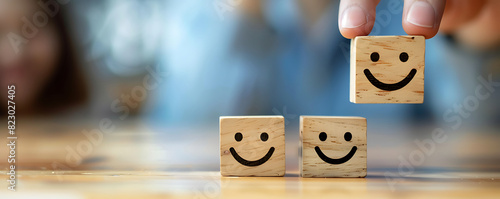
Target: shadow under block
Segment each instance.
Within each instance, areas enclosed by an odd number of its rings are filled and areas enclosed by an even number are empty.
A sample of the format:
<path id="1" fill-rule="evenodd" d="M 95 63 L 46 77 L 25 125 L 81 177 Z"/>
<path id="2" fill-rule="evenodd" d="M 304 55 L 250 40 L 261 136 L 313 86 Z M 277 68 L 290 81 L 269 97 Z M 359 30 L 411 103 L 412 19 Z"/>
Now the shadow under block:
<path id="1" fill-rule="evenodd" d="M 284 116 L 241 116 L 239 117 L 220 117 L 220 167 L 221 175 L 226 176 L 283 176 L 285 173 L 285 139 Z"/>
<path id="2" fill-rule="evenodd" d="M 359 117 L 338 117 L 316 116 L 300 116 L 300 136 L 301 152 L 299 155 L 299 161 L 300 173 L 302 177 L 365 177 L 367 173 L 367 122 L 365 118 Z"/>
<path id="3" fill-rule="evenodd" d="M 350 81 L 350 101 L 354 103 L 403 103 L 414 104 L 423 103 L 424 99 L 424 81 L 425 59 L 425 38 L 422 36 L 363 36 L 357 37 L 351 40 Z"/>

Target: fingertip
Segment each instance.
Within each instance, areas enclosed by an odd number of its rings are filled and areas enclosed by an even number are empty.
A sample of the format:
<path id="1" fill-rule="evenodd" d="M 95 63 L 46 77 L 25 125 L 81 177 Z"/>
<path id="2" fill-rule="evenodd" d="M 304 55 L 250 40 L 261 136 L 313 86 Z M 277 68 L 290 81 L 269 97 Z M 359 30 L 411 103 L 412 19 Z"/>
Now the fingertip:
<path id="1" fill-rule="evenodd" d="M 368 35 L 371 31 L 375 22 L 375 8 L 379 1 L 367 0 L 342 0 L 339 10 L 339 19 L 338 24 L 340 32 L 345 38 L 351 39 L 357 36 L 364 36 Z"/>
<path id="2" fill-rule="evenodd" d="M 445 4 L 445 0 L 405 0 L 405 6 L 403 16 L 402 24 L 405 31 L 409 35 L 421 35 L 428 39 L 434 37 L 438 32 Z"/>
<path id="3" fill-rule="evenodd" d="M 358 36 L 368 36 L 371 31 L 373 27 L 374 22 L 369 22 L 371 23 L 367 23 L 359 27 L 353 28 L 344 28 L 340 27 L 340 33 L 346 38 L 351 39 Z"/>
<path id="4" fill-rule="evenodd" d="M 438 32 L 439 28 L 429 28 L 418 26 L 408 22 L 403 22 L 403 28 L 408 35 L 419 35 L 423 36 L 427 39 L 429 39 L 435 36 Z"/>

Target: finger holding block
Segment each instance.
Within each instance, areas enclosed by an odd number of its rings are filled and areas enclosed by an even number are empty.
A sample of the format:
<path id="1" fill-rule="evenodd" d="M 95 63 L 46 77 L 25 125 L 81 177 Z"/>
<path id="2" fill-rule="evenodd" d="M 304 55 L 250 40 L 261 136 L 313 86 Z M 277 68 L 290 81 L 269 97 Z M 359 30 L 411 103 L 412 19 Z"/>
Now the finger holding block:
<path id="1" fill-rule="evenodd" d="M 220 117 L 220 167 L 221 175 L 226 176 L 284 176 L 285 172 L 285 139 L 284 116 L 236 116 L 234 117 Z"/>
<path id="2" fill-rule="evenodd" d="M 300 116 L 300 128 L 301 152 L 299 155 L 299 160 L 300 172 L 302 177 L 365 177 L 367 173 L 367 139 L 366 135 L 367 123 L 365 118 L 359 117 L 338 117 L 316 116 Z"/>
<path id="3" fill-rule="evenodd" d="M 424 81 L 425 59 L 425 38 L 422 36 L 362 36 L 352 39 L 351 44 L 351 64 L 350 101 L 354 103 L 405 103 L 412 104 L 423 103 L 424 97 Z"/>

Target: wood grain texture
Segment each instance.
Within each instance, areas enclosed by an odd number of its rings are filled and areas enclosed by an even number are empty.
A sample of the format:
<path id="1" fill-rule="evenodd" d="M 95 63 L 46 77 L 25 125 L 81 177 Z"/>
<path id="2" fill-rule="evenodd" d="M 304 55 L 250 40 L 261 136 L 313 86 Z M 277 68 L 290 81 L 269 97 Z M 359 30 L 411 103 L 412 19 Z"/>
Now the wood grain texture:
<path id="1" fill-rule="evenodd" d="M 368 171 L 367 178 L 299 178 L 298 161 L 299 128 L 292 128 L 286 132 L 287 171 L 285 177 L 223 177 L 219 172 L 219 137 L 211 133 L 219 130 L 219 125 L 183 125 L 182 128 L 169 126 L 153 131 L 148 127 L 144 127 L 141 122 L 124 121 L 128 124 L 135 124 L 140 126 L 118 126 L 113 133 L 105 134 L 102 144 L 93 148 L 93 152 L 88 156 L 83 157 L 82 164 L 74 167 L 65 162 L 68 152 L 64 149 L 69 146 L 74 148 L 79 142 L 89 139 L 80 131 L 96 128 L 95 124 L 77 125 L 75 123 L 35 122 L 23 118 L 23 123 L 28 125 L 18 125 L 20 146 L 16 150 L 19 155 L 16 162 L 18 186 L 17 193 L 7 190 L 8 166 L 7 158 L 0 158 L 0 176 L 1 182 L 0 199 L 21 198 L 88 198 L 92 199 L 167 198 L 258 198 L 398 198 L 497 198 L 500 194 L 500 150 L 498 129 L 484 130 L 462 128 L 462 131 L 451 131 L 455 136 L 443 144 L 436 145 L 436 150 L 431 156 L 427 156 L 423 165 L 414 167 L 414 172 L 401 174 L 399 170 L 401 155 L 407 162 L 411 151 L 420 150 L 414 139 L 402 134 L 394 137 L 393 133 L 401 130 L 387 131 L 388 128 L 375 128 L 370 124 Z M 406 129 L 421 135 L 420 139 L 432 139 L 429 130 L 436 127 L 423 124 Z M 0 157 L 7 157 L 9 152 L 7 144 L 1 144 L 0 149 Z M 0 129 L 7 129 L 6 123 L 0 123 Z M 54 167 L 54 163 L 66 165 L 69 167 Z"/>
<path id="2" fill-rule="evenodd" d="M 243 116 L 239 117 L 220 117 L 220 165 L 221 175 L 226 176 L 283 176 L 285 172 L 285 139 L 284 120 L 283 116 Z M 242 158 L 249 161 L 255 161 L 264 157 L 270 151 L 273 146 L 274 151 L 268 160 L 262 164 L 257 166 L 247 166 L 239 163 L 231 153 L 231 147 Z M 264 132 L 268 134 L 268 138 L 265 142 L 260 137 Z M 236 133 L 242 133 L 242 138 L 239 142 L 235 138 Z"/>
<path id="3" fill-rule="evenodd" d="M 299 154 L 299 164 L 302 177 L 365 177 L 367 166 L 367 145 L 366 133 L 367 123 L 365 118 L 359 117 L 338 117 L 316 116 L 300 116 L 300 123 L 301 154 Z M 344 163 L 338 164 L 331 164 L 326 162 L 321 159 L 315 149 L 315 147 L 319 147 L 324 154 L 330 158 L 337 159 L 346 156 L 355 146 L 357 149 L 352 158 Z M 346 141 L 344 136 L 348 131 L 352 136 L 351 140 Z M 327 134 L 326 138 L 323 142 L 319 135 L 323 132 Z"/>
<path id="4" fill-rule="evenodd" d="M 383 198 L 448 198 L 452 199 L 463 198 L 497 198 L 500 194 L 500 174 L 497 169 L 487 171 L 459 171 L 455 168 L 445 169 L 428 168 L 421 172 L 416 172 L 408 176 L 401 176 L 400 182 L 390 185 L 384 176 L 386 171 L 397 171 L 398 167 L 379 170 L 375 169 L 369 172 L 370 178 L 299 178 L 297 171 L 289 171 L 285 177 L 223 177 L 217 172 L 200 171 L 183 172 L 140 170 L 131 171 L 109 170 L 80 170 L 60 172 L 55 173 L 51 170 L 21 170 L 18 175 L 20 184 L 16 193 L 5 189 L 0 189 L 0 196 L 6 199 L 27 198 L 102 199 L 117 198 L 121 199 L 152 198 L 156 199 L 175 198 L 199 199 L 222 198 L 254 199 L 273 198 L 323 198 L 327 199 L 336 198 L 352 198 L 356 199 Z M 0 174 L 0 179 L 8 179 L 3 170 Z"/>
<path id="5" fill-rule="evenodd" d="M 425 60 L 425 38 L 422 36 L 362 36 L 354 38 L 351 42 L 351 61 L 350 101 L 354 103 L 423 103 L 424 97 L 424 82 Z M 379 81 L 386 84 L 395 84 L 402 81 L 411 74 L 412 69 L 417 70 L 412 80 L 402 88 L 395 90 L 384 90 L 377 87 L 369 81 L 369 77 L 364 74 L 367 68 L 375 78 Z M 371 58 L 371 54 L 375 52 L 378 53 L 378 60 L 374 62 Z M 399 56 L 403 53 L 407 53 L 408 57 L 407 61 L 402 61 Z"/>

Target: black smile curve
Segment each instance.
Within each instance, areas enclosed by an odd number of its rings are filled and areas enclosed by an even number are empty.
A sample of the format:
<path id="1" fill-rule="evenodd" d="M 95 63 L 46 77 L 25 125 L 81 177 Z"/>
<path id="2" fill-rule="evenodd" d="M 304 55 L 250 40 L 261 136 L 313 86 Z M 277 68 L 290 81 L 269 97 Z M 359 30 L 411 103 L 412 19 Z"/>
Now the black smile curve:
<path id="1" fill-rule="evenodd" d="M 235 159 L 237 161 L 241 164 L 247 166 L 257 166 L 261 165 L 269 160 L 275 150 L 274 146 L 270 148 L 266 155 L 258 160 L 253 161 L 249 161 L 239 156 L 233 147 L 232 148 L 231 146 L 230 151 L 232 155 Z"/>
<path id="2" fill-rule="evenodd" d="M 353 146 L 349 153 L 345 156 L 341 158 L 337 159 L 333 159 L 326 156 L 317 145 L 315 148 L 315 150 L 316 152 L 321 159 L 326 162 L 332 164 L 341 164 L 346 162 L 352 158 L 357 150 L 357 147 L 355 146 Z"/>
<path id="3" fill-rule="evenodd" d="M 372 85 L 382 90 L 391 91 L 397 90 L 402 88 L 406 86 L 412 80 L 416 74 L 417 70 L 416 69 L 412 69 L 408 75 L 402 80 L 399 82 L 392 84 L 388 84 L 381 82 L 376 78 L 373 75 L 369 70 L 370 69 L 365 69 L 364 72 L 365 75 Z"/>

